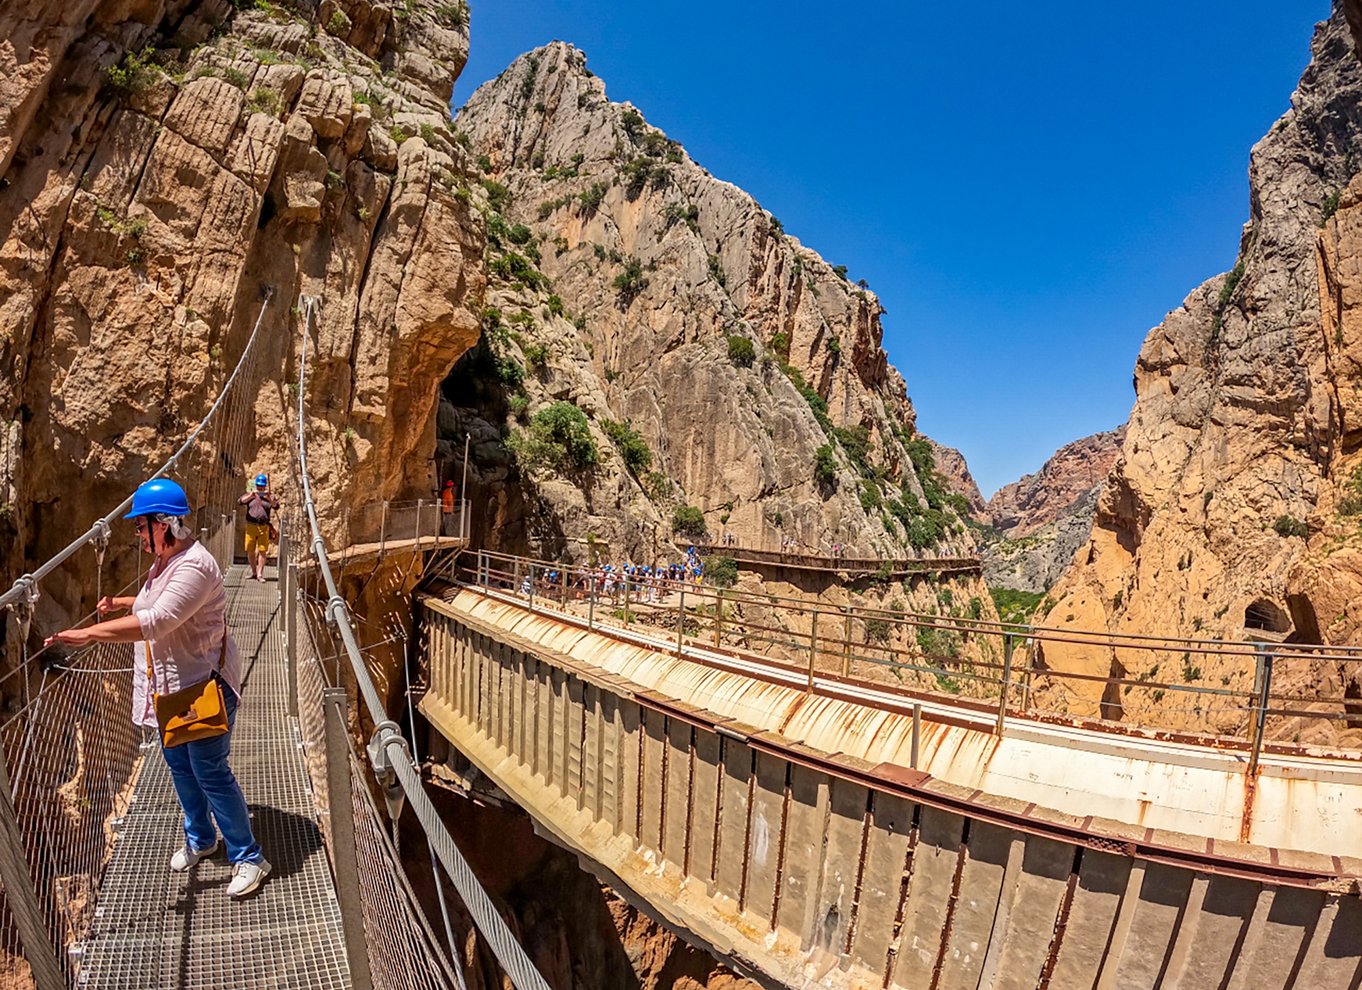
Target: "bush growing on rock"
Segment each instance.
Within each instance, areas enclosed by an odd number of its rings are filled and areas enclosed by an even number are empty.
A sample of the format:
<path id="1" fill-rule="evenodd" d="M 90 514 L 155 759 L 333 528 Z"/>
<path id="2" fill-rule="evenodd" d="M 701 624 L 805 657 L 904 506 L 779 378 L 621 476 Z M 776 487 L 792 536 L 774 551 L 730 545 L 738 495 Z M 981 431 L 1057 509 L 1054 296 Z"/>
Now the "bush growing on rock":
<path id="1" fill-rule="evenodd" d="M 642 116 L 636 109 L 628 108 L 621 116 L 621 125 L 631 141 L 637 142 L 642 135 L 645 124 Z"/>
<path id="2" fill-rule="evenodd" d="M 1283 514 L 1278 517 L 1273 524 L 1273 528 L 1280 537 L 1308 537 L 1309 533 L 1307 524 L 1303 521 L 1292 516 Z"/>
<path id="3" fill-rule="evenodd" d="M 148 86 L 158 70 L 154 63 L 154 49 L 148 46 L 140 52 L 128 52 L 118 64 L 107 68 L 106 79 L 109 88 L 120 95 L 129 95 L 140 92 Z"/>
<path id="4" fill-rule="evenodd" d="M 653 457 L 652 452 L 642 437 L 629 421 L 619 422 L 607 419 L 601 421 L 602 428 L 618 448 L 627 467 L 636 477 L 641 477 L 651 468 Z"/>
<path id="5" fill-rule="evenodd" d="M 694 539 L 701 539 L 706 534 L 706 526 L 703 514 L 699 508 L 687 504 L 676 508 L 673 515 L 672 525 L 673 531 L 680 535 Z"/>
<path id="6" fill-rule="evenodd" d="M 821 488 L 829 488 L 835 483 L 837 476 L 837 467 L 832 448 L 829 444 L 823 444 L 817 448 L 815 453 L 814 470 L 814 478 Z"/>
<path id="7" fill-rule="evenodd" d="M 505 213 L 511 204 L 512 195 L 508 187 L 501 183 L 491 179 L 484 178 L 481 183 L 488 196 L 489 208 L 495 213 Z"/>
<path id="8" fill-rule="evenodd" d="M 598 454 L 585 414 L 570 401 L 558 401 L 536 413 L 525 430 L 515 432 L 506 443 L 523 465 L 534 468 L 549 467 L 560 471 L 589 469 L 597 463 Z"/>
<path id="9" fill-rule="evenodd" d="M 752 343 L 748 338 L 738 335 L 728 335 L 727 340 L 729 358 L 733 365 L 739 367 L 750 368 L 755 360 L 755 351 Z"/>
<path id="10" fill-rule="evenodd" d="M 738 567 L 736 562 L 733 558 L 725 556 L 713 557 L 706 563 L 705 572 L 709 580 L 716 586 L 722 588 L 732 587 L 738 580 Z"/>
<path id="11" fill-rule="evenodd" d="M 621 307 L 625 308 L 648 286 L 648 279 L 644 277 L 641 263 L 637 259 L 631 258 L 625 263 L 625 269 L 611 282 L 613 287 L 618 293 L 618 299 Z"/>
<path id="12" fill-rule="evenodd" d="M 599 207 L 609 187 L 605 182 L 597 182 L 579 194 L 578 199 L 584 214 L 589 217 L 593 215 Z"/>

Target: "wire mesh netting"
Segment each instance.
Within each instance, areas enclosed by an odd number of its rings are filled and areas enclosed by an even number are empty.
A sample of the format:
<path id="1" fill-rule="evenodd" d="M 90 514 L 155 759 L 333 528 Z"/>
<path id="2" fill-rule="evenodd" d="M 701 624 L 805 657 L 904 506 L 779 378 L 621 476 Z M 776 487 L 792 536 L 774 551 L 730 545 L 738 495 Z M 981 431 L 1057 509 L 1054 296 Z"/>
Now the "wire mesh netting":
<path id="1" fill-rule="evenodd" d="M 371 777 L 350 746 L 347 756 L 351 793 L 335 802 L 353 816 L 359 884 L 363 892 L 362 913 L 369 963 L 376 988 L 448 990 L 456 985 L 447 958 L 432 932 L 408 882 L 403 864 L 385 829 L 386 818 L 378 808 L 366 782 Z M 298 716 L 314 798 L 328 846 L 334 858 L 334 838 L 330 826 L 334 795 L 330 794 L 324 744 L 325 718 L 322 702 L 324 688 L 338 685 L 338 661 L 344 647 L 325 620 L 325 602 L 304 592 L 298 605 L 299 628 L 297 672 L 298 684 Z"/>

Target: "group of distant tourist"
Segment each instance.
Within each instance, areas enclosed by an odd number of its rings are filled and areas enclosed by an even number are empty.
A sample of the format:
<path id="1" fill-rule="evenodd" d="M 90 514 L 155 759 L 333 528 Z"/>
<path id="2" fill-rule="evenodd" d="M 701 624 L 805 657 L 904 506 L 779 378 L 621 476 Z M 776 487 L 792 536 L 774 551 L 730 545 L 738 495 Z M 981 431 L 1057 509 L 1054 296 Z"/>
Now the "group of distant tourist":
<path id="1" fill-rule="evenodd" d="M 566 595 L 570 600 L 579 600 L 595 595 L 617 602 L 627 597 L 642 603 L 654 603 L 689 584 L 700 585 L 704 581 L 705 567 L 696 547 L 690 546 L 684 560 L 656 563 L 651 565 L 628 562 L 623 564 L 599 563 L 593 566 L 546 568 L 523 572 L 517 589 L 520 594 L 527 597 L 532 594 L 544 596 Z"/>

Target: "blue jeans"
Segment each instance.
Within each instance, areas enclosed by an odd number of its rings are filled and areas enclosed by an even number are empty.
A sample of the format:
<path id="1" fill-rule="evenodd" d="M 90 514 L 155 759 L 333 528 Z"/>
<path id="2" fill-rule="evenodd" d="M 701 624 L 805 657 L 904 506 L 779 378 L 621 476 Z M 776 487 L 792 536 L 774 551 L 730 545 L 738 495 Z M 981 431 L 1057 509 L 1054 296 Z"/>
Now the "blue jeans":
<path id="1" fill-rule="evenodd" d="M 226 734 L 162 750 L 170 770 L 174 787 L 184 814 L 184 829 L 188 848 L 197 851 L 211 848 L 216 841 L 215 818 L 225 840 L 229 862 L 234 864 L 242 862 L 261 863 L 264 858 L 260 847 L 253 834 L 249 812 L 242 792 L 228 764 L 231 730 Z M 239 699 L 225 683 L 220 681 L 228 716 L 229 726 L 233 726 Z"/>

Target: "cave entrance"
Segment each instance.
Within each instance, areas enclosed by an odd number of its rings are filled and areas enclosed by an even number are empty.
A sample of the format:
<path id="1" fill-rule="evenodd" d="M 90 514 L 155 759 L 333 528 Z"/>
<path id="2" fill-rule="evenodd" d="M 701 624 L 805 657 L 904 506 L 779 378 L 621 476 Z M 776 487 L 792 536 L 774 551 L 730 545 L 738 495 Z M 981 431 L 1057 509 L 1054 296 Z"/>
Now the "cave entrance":
<path id="1" fill-rule="evenodd" d="M 1291 628 L 1291 621 L 1285 609 L 1268 599 L 1260 598 L 1246 607 L 1244 616 L 1243 627 L 1247 630 L 1261 630 L 1279 633 L 1288 633 Z"/>

